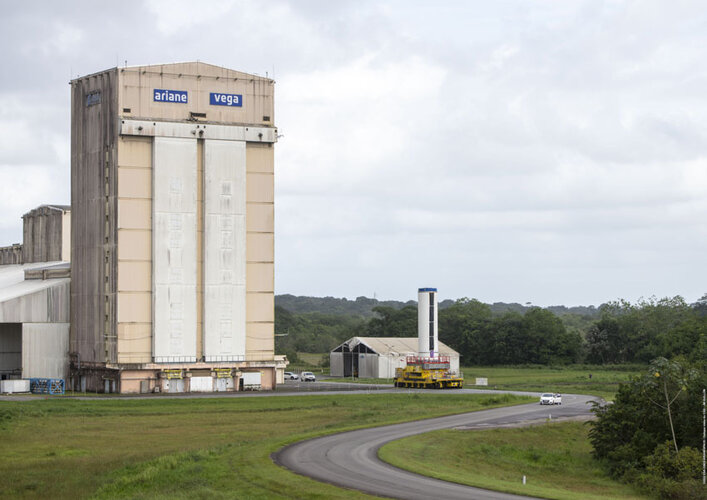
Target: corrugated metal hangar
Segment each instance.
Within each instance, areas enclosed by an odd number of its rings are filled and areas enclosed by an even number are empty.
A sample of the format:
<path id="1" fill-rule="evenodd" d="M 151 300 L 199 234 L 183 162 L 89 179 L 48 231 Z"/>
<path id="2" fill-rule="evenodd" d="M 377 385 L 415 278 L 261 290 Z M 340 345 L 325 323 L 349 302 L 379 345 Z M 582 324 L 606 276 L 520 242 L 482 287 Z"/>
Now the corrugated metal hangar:
<path id="1" fill-rule="evenodd" d="M 419 355 L 419 337 L 408 338 L 388 337 L 383 338 L 373 337 L 353 337 L 335 348 L 330 353 L 330 372 L 332 376 L 345 377 L 378 378 L 393 378 L 395 374 L 395 368 L 405 368 L 407 357 Z M 450 357 L 451 372 L 459 373 L 459 353 L 437 340 L 439 351 L 436 355 Z"/>
<path id="2" fill-rule="evenodd" d="M 132 393 L 238 390 L 244 373 L 259 373 L 261 388 L 273 388 L 285 361 L 274 353 L 274 147 L 278 135 L 274 124 L 274 82 L 270 79 L 197 62 L 112 69 L 72 80 L 71 161 L 71 209 L 70 332 L 66 354 L 68 386 L 78 390 Z M 7 365 L 3 360 L 13 358 L 13 374 L 19 359 L 2 353 L 2 341 L 17 343 L 17 326 L 14 334 L 0 334 L 0 371 Z M 2 261 L 19 260 L 17 245 L 0 250 Z M 25 248 L 27 243 L 27 218 L 25 222 Z"/>

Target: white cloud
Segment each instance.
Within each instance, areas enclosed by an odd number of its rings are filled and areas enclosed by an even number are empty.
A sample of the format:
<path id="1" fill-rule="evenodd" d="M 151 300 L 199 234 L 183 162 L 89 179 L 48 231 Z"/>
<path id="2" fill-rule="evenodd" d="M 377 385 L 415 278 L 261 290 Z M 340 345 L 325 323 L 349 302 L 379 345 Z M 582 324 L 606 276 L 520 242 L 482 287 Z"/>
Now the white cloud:
<path id="1" fill-rule="evenodd" d="M 0 79 L 0 235 L 9 243 L 19 234 L 19 215 L 43 202 L 68 202 L 69 128 L 68 78 L 123 63 L 153 63 L 196 59 L 277 78 L 275 121 L 284 136 L 276 148 L 276 291 L 307 294 L 412 298 L 419 284 L 438 286 L 445 297 L 475 296 L 482 299 L 542 303 L 596 303 L 618 297 L 683 294 L 691 301 L 703 294 L 707 270 L 698 264 L 707 250 L 707 108 L 705 103 L 707 36 L 703 28 L 707 16 L 700 2 L 502 2 L 433 4 L 419 1 L 345 2 L 275 0 L 265 3 L 227 1 L 202 4 L 156 0 L 103 6 L 99 15 L 90 1 L 7 6 L 0 21 L 6 68 Z"/>
<path id="2" fill-rule="evenodd" d="M 232 12 L 236 1 L 225 0 L 205 3 L 199 6 L 188 0 L 149 0 L 146 4 L 149 11 L 154 16 L 156 21 L 155 26 L 162 34 L 168 37 L 190 29 L 196 25 L 201 25 L 215 21 L 225 16 L 234 16 L 238 13 Z"/>

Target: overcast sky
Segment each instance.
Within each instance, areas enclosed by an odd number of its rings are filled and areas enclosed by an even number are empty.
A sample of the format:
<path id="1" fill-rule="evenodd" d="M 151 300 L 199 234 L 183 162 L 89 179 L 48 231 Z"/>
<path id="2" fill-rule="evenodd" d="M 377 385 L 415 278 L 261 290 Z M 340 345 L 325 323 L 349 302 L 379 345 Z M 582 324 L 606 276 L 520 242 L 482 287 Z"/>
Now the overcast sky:
<path id="1" fill-rule="evenodd" d="M 0 74 L 0 246 L 21 241 L 21 214 L 43 203 L 70 204 L 70 78 L 114 67 L 198 60 L 276 79 L 275 121 L 283 137 L 276 147 L 276 294 L 416 299 L 417 287 L 438 287 L 441 299 L 464 297 L 541 305 L 596 305 L 619 298 L 682 296 L 691 303 L 707 292 L 707 11 L 703 2 L 555 1 L 294 1 L 240 2 L 147 1 L 93 2 L 3 2 L 0 24 L 3 70 Z"/>

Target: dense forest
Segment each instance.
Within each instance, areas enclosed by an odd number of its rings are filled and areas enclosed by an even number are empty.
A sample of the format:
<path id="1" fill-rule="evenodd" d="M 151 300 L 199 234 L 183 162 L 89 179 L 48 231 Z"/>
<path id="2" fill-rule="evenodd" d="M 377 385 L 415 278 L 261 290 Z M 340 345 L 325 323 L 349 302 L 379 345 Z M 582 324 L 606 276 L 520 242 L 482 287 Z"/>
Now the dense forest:
<path id="1" fill-rule="evenodd" d="M 391 307 L 395 309 L 400 309 L 406 306 L 416 307 L 417 303 L 412 300 L 406 302 L 390 300 L 386 301 L 380 301 L 374 298 L 358 297 L 353 301 L 345 298 L 297 296 L 286 294 L 275 296 L 275 304 L 294 314 L 307 313 L 340 314 L 361 316 L 367 318 L 375 316 L 374 307 Z M 559 316 L 570 314 L 581 316 L 596 316 L 598 312 L 597 308 L 593 306 L 586 307 L 582 306 L 569 307 L 558 305 L 545 308 Z M 502 313 L 512 311 L 523 313 L 533 306 L 526 304 L 497 302 L 489 305 L 493 313 Z M 447 299 L 438 303 L 439 310 L 452 306 L 456 301 Z"/>
<path id="2" fill-rule="evenodd" d="M 439 339 L 459 352 L 463 365 L 558 364 L 579 363 L 606 364 L 648 362 L 659 356 L 669 358 L 680 355 L 692 360 L 707 356 L 707 294 L 695 303 L 690 305 L 681 297 L 658 299 L 652 298 L 632 303 L 621 300 L 594 307 L 567 308 L 562 306 L 543 308 L 527 305 L 498 303 L 486 304 L 474 299 L 462 299 L 439 303 Z M 352 336 L 397 337 L 413 337 L 417 335 L 417 312 L 415 302 L 379 301 L 362 297 L 352 299 L 276 296 L 275 321 L 277 352 L 287 354 L 292 361 L 297 352 L 327 352 Z"/>

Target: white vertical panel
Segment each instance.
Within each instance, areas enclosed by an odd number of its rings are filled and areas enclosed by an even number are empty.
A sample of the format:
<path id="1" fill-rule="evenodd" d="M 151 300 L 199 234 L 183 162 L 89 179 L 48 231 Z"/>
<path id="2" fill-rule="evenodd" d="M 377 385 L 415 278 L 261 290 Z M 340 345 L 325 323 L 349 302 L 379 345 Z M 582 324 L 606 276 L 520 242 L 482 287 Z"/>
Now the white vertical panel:
<path id="1" fill-rule="evenodd" d="M 418 291 L 418 356 L 425 357 L 429 356 L 428 338 L 429 332 L 429 293 L 421 291 Z"/>
<path id="2" fill-rule="evenodd" d="M 245 359 L 246 323 L 246 161 L 245 141 L 205 140 L 204 185 L 205 238 L 204 243 L 204 352 L 206 361 L 239 361 Z"/>
<path id="3" fill-rule="evenodd" d="M 22 323 L 22 378 L 61 378 L 66 379 L 68 375 L 69 357 L 69 323 Z"/>
<path id="4" fill-rule="evenodd" d="M 418 355 L 426 357 L 439 357 L 438 328 L 437 289 L 433 288 L 422 288 L 418 290 Z M 433 313 L 430 319 L 430 312 L 431 308 Z"/>
<path id="5" fill-rule="evenodd" d="M 197 260 L 196 220 L 197 202 L 197 146 L 196 139 L 163 138 L 157 136 L 154 140 L 153 175 L 153 245 L 153 326 L 154 362 L 192 362 L 196 360 L 197 302 L 196 298 Z"/>

